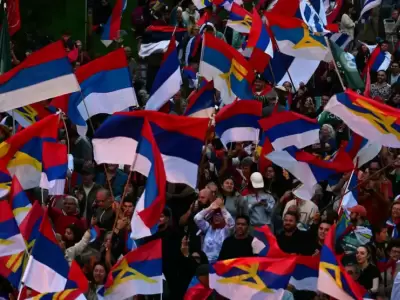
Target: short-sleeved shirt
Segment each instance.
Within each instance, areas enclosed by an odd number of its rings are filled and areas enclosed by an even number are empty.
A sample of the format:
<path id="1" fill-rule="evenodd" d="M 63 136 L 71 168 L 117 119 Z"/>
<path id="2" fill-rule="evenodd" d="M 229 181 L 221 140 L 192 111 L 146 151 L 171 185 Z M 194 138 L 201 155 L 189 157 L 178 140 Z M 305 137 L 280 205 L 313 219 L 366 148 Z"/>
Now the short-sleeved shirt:
<path id="1" fill-rule="evenodd" d="M 369 264 L 364 270 L 362 270 L 360 275 L 358 279 L 358 283 L 364 287 L 365 289 L 369 290 L 372 288 L 373 284 L 373 279 L 378 278 L 380 277 L 380 273 L 378 268 L 374 265 L 373 264 Z"/>

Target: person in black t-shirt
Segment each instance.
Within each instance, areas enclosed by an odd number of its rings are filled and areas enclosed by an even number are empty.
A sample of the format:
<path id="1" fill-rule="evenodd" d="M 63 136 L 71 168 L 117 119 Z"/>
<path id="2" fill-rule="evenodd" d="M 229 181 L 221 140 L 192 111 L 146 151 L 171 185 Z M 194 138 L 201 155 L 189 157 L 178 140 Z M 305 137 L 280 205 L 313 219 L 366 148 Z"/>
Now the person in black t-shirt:
<path id="1" fill-rule="evenodd" d="M 265 246 L 262 242 L 250 235 L 249 234 L 249 217 L 244 215 L 236 216 L 235 227 L 235 234 L 225 239 L 221 248 L 218 260 L 223 260 L 236 258 L 241 257 L 251 257 L 260 252 Z"/>
<path id="2" fill-rule="evenodd" d="M 299 222 L 299 217 L 297 213 L 292 211 L 289 211 L 284 215 L 283 226 L 284 231 L 277 236 L 277 241 L 279 246 L 281 250 L 287 253 L 301 254 L 305 254 L 307 250 L 307 247 L 304 242 L 307 238 L 307 233 L 303 231 L 298 230 L 297 226 L 298 220 Z"/>
<path id="3" fill-rule="evenodd" d="M 358 279 L 358 283 L 364 287 L 368 292 L 370 298 L 374 298 L 378 291 L 379 285 L 380 273 L 377 267 L 371 263 L 371 251 L 368 246 L 364 245 L 358 247 L 356 253 L 356 257 L 357 263 L 361 270 L 360 275 Z"/>

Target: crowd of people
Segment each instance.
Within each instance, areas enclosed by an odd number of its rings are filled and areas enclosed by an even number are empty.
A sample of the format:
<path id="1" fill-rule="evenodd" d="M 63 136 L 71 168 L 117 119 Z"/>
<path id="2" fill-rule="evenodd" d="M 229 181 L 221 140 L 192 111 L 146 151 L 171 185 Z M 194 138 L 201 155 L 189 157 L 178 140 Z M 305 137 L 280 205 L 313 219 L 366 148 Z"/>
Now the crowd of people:
<path id="1" fill-rule="evenodd" d="M 86 299 L 100 299 L 98 292 L 104 285 L 109 271 L 116 262 L 131 249 L 158 238 L 162 240 L 163 273 L 165 277 L 163 294 L 151 296 L 136 295 L 132 299 L 158 299 L 177 300 L 183 298 L 193 276 L 204 279 L 208 272 L 208 265 L 222 260 L 257 256 L 264 245 L 254 235 L 255 228 L 267 226 L 275 237 L 280 249 L 285 253 L 312 256 L 319 255 L 331 226 L 339 222 L 343 195 L 351 174 L 346 174 L 333 186 L 326 182 L 320 182 L 312 199 L 303 199 L 295 193 L 300 182 L 284 169 L 271 163 L 261 165 L 258 146 L 251 142 L 236 142 L 224 147 L 218 137 L 212 135 L 205 146 L 199 170 L 197 190 L 183 184 L 167 183 L 166 196 L 167 202 L 159 221 L 157 234 L 134 242 L 135 246 L 129 245 L 131 220 L 137 202 L 144 189 L 146 178 L 135 171 L 129 176 L 129 166 L 107 164 L 98 166 L 94 160 L 91 139 L 93 132 L 89 132 L 87 137 L 80 136 L 66 119 L 67 129 L 60 129 L 60 139 L 69 142 L 73 163 L 63 196 L 47 196 L 47 192 L 36 188 L 27 192 L 33 201 L 39 201 L 47 208 L 59 243 L 68 261 L 77 260 L 90 283 Z M 337 240 L 335 252 L 343 255 L 342 262 L 350 276 L 367 291 L 368 299 L 400 299 L 400 236 L 400 151 L 383 146 L 381 152 L 358 170 L 358 205 L 349 209 L 349 225 Z M 211 15 L 207 29 L 237 49 L 241 48 L 245 37 L 228 26 L 217 8 L 206 8 L 200 12 L 192 2 L 182 1 L 177 5 L 168 1 L 139 1 L 131 16 L 132 30 L 127 30 L 137 38 L 138 45 L 125 45 L 123 39 L 116 42 L 118 47 L 124 47 L 139 106 L 145 106 L 163 54 L 153 54 L 143 59 L 132 54 L 139 51 L 142 36 L 146 27 L 152 25 L 187 28 L 187 34 L 183 41 L 183 50 L 190 39 L 199 33 L 198 21 L 206 11 Z M 321 125 L 320 141 L 305 150 L 322 158 L 329 158 L 350 136 L 350 130 L 342 120 L 323 110 L 331 96 L 343 90 L 333 63 L 322 62 L 310 80 L 295 87 L 289 80 L 279 87 L 266 80 L 262 74 L 257 74 L 253 87 L 254 98 L 263 103 L 263 117 L 268 117 L 277 105 L 279 111 L 288 109 L 311 118 L 317 118 Z M 380 47 L 392 52 L 392 61 L 387 71 L 371 72 L 371 97 L 395 108 L 400 108 L 400 58 L 396 44 L 381 37 Z M 81 42 L 66 34 L 62 39 L 68 52 L 78 49 L 78 55 L 73 62 L 75 70 L 93 59 L 83 47 Z M 182 115 L 186 108 L 188 96 L 196 89 L 185 80 L 181 89 L 173 98 L 169 113 Z M 362 72 L 371 54 L 368 47 L 354 40 L 346 50 L 355 54 L 357 69 Z M 297 290 L 289 284 L 283 299 L 330 299 L 318 291 Z M 108 0 L 95 1 L 93 25 L 105 24 L 111 12 L 111 5 Z M 357 12 L 351 5 L 339 19 L 341 30 L 353 37 Z M 3 142 L 11 135 L 16 125 L 10 116 L 3 114 L 0 136 Z M 0 284 L 0 291 L 2 299 L 16 299 L 15 291 L 3 277 Z M 16 67 L 30 52 L 12 50 L 12 63 Z M 95 242 L 91 241 L 90 229 L 96 225 L 102 234 Z M 97 115 L 91 121 L 95 128 L 106 119 L 108 115 Z M 200 55 L 191 57 L 189 65 L 198 71 Z M 256 7 L 262 15 L 270 1 L 261 1 Z M 399 11 L 395 9 L 390 16 L 398 22 Z M 214 291 L 209 299 L 225 299 Z M 292 102 L 289 108 L 286 102 L 289 94 Z"/>

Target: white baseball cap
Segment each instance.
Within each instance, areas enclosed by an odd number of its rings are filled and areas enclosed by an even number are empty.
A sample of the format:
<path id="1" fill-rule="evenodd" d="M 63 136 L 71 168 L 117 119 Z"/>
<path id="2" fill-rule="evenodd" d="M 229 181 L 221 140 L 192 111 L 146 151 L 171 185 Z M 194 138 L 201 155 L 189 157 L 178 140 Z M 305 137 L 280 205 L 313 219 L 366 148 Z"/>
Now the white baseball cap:
<path id="1" fill-rule="evenodd" d="M 262 176 L 261 173 L 257 172 L 251 173 L 250 180 L 252 184 L 253 188 L 263 188 L 264 186 L 264 181 Z"/>

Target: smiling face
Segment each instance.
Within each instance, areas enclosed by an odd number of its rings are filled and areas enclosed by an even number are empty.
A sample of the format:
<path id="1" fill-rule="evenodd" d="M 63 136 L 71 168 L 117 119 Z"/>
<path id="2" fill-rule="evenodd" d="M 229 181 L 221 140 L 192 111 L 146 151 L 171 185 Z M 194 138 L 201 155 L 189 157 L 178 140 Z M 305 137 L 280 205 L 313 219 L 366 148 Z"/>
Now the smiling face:
<path id="1" fill-rule="evenodd" d="M 94 281 L 96 284 L 103 284 L 105 279 L 106 273 L 105 267 L 99 264 L 97 265 L 96 265 L 93 271 L 93 275 Z"/>
<path id="2" fill-rule="evenodd" d="M 366 263 L 367 262 L 368 262 L 369 257 L 368 250 L 364 247 L 358 247 L 356 253 L 356 257 L 357 263 L 361 265 Z"/>
<path id="3" fill-rule="evenodd" d="M 232 193 L 234 189 L 234 183 L 232 179 L 226 179 L 223 183 L 223 187 L 222 187 L 225 192 Z"/>

